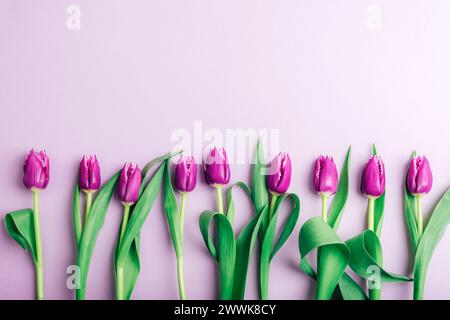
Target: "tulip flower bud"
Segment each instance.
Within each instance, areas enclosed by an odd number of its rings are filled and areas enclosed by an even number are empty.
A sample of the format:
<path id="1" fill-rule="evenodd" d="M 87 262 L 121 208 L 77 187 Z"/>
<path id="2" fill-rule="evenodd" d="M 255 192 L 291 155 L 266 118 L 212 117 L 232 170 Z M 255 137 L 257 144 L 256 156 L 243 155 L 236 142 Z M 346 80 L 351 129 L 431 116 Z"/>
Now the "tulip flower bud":
<path id="1" fill-rule="evenodd" d="M 383 161 L 381 159 L 378 155 L 373 155 L 363 169 L 361 180 L 361 192 L 368 197 L 372 197 L 376 198 L 380 196 L 384 193 L 385 189 L 385 173 Z"/>
<path id="2" fill-rule="evenodd" d="M 286 192 L 290 184 L 292 168 L 291 165 L 291 161 L 288 153 L 281 153 L 273 159 L 270 165 L 269 172 L 266 180 L 269 191 L 276 194 L 282 194 Z"/>
<path id="3" fill-rule="evenodd" d="M 204 171 L 205 179 L 208 184 L 213 186 L 218 185 L 224 185 L 230 182 L 230 169 L 226 152 L 224 148 L 213 148 L 210 152 L 204 164 Z"/>
<path id="4" fill-rule="evenodd" d="M 417 195 L 427 194 L 431 190 L 433 178 L 429 162 L 424 156 L 416 156 L 411 159 L 408 171 L 407 178 L 407 187 L 410 193 Z"/>
<path id="5" fill-rule="evenodd" d="M 193 190 L 196 186 L 197 174 L 197 166 L 193 157 L 191 156 L 186 157 L 182 156 L 176 166 L 174 179 L 176 188 L 181 192 L 189 192 Z"/>
<path id="6" fill-rule="evenodd" d="M 130 163 L 125 163 L 125 164 L 120 174 L 117 192 L 119 200 L 125 205 L 131 205 L 135 203 L 138 199 L 140 191 L 142 180 L 142 175 L 138 165 L 133 165 Z"/>
<path id="7" fill-rule="evenodd" d="M 83 156 L 79 168 L 78 184 L 80 189 L 85 192 L 92 192 L 98 190 L 100 186 L 101 182 L 101 177 L 99 164 L 97 159 L 95 155 L 93 156 Z"/>
<path id="8" fill-rule="evenodd" d="M 24 185 L 29 189 L 33 190 L 40 189 L 45 189 L 48 183 L 49 179 L 49 159 L 45 152 L 46 151 L 42 151 L 36 152 L 32 149 L 27 156 L 24 163 L 23 170 L 24 173 L 23 180 Z"/>
<path id="9" fill-rule="evenodd" d="M 327 196 L 335 194 L 337 190 L 338 182 L 338 175 L 336 166 L 334 161 L 332 157 L 328 156 L 319 156 L 315 163 L 314 176 L 314 185 L 316 192 Z"/>

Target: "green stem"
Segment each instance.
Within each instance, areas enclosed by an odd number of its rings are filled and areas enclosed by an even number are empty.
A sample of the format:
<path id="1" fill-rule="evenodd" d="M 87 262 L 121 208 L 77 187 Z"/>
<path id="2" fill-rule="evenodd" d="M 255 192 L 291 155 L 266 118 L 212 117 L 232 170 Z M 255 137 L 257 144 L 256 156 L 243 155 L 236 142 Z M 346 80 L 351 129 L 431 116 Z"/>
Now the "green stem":
<path id="1" fill-rule="evenodd" d="M 86 201 L 85 218 L 85 226 L 88 220 L 88 219 L 92 204 L 92 193 L 93 192 L 90 191 L 86 192 Z"/>
<path id="2" fill-rule="evenodd" d="M 186 298 L 184 286 L 183 264 L 183 256 L 181 255 L 177 255 L 177 270 L 178 278 L 179 294 L 180 300 L 186 300 Z"/>
<path id="3" fill-rule="evenodd" d="M 372 231 L 374 231 L 374 214 L 375 198 L 371 197 L 369 197 L 368 200 L 367 219 L 368 229 Z"/>
<path id="4" fill-rule="evenodd" d="M 123 268 L 122 264 L 118 261 L 116 268 L 117 274 L 117 290 L 116 294 L 117 300 L 123 300 L 125 299 L 124 294 L 124 281 Z M 123 216 L 120 233 L 119 236 L 118 248 L 120 248 L 126 228 L 128 222 L 130 209 L 130 205 L 124 205 L 124 211 Z"/>
<path id="5" fill-rule="evenodd" d="M 117 273 L 117 289 L 116 296 L 117 300 L 122 300 L 126 299 L 124 297 L 123 278 L 124 280 L 123 273 L 123 266 L 119 265 L 118 265 L 116 269 Z"/>
<path id="6" fill-rule="evenodd" d="M 318 283 L 316 291 L 316 300 L 325 300 L 329 299 L 328 292 L 324 289 L 327 287 L 322 284 L 327 282 L 327 279 L 322 280 L 325 272 L 325 266 L 321 262 L 321 258 L 324 252 L 330 249 L 325 247 L 326 248 L 318 248 L 317 255 L 317 272 L 318 278 L 317 283 Z M 321 193 L 321 216 L 323 221 L 327 223 L 327 203 L 328 195 L 324 193 Z"/>
<path id="7" fill-rule="evenodd" d="M 416 300 L 422 300 L 423 298 L 424 289 L 425 283 L 425 275 L 422 275 L 416 279 L 415 277 L 414 282 L 413 299 Z M 422 206 L 421 199 L 420 195 L 415 195 L 415 205 L 419 238 L 422 236 L 423 232 L 423 227 Z"/>
<path id="8" fill-rule="evenodd" d="M 43 262 L 42 251 L 41 236 L 39 216 L 39 203 L 38 198 L 39 190 L 33 190 L 33 206 L 34 228 L 35 237 L 36 255 L 35 265 L 36 275 L 36 293 L 38 301 L 44 299 L 43 274 Z"/>
<path id="9" fill-rule="evenodd" d="M 324 222 L 327 222 L 327 203 L 328 195 L 324 193 L 321 193 L 321 200 L 322 205 L 321 209 L 321 215 Z"/>
<path id="10" fill-rule="evenodd" d="M 223 196 L 222 193 L 222 185 L 216 185 L 216 189 L 217 201 L 217 211 L 224 214 Z"/>
<path id="11" fill-rule="evenodd" d="M 423 224 L 422 205 L 421 196 L 419 195 L 415 195 L 416 210 L 417 218 L 417 224 L 419 236 L 419 238 L 422 236 L 423 232 Z"/>
<path id="12" fill-rule="evenodd" d="M 278 195 L 276 193 L 272 193 L 271 201 L 270 205 L 269 214 L 268 224 L 269 224 L 272 218 L 275 213 L 276 203 L 277 203 Z"/>
<path id="13" fill-rule="evenodd" d="M 124 205 L 124 209 L 123 218 L 122 222 L 121 227 L 119 238 L 119 247 L 121 243 L 125 232 L 129 217 L 130 205 Z"/>
<path id="14" fill-rule="evenodd" d="M 375 202 L 376 198 L 373 197 L 369 197 L 368 200 L 367 218 L 368 220 L 368 229 L 374 232 L 375 232 L 374 227 L 374 216 Z M 381 287 L 379 288 L 373 288 L 368 290 L 369 292 L 369 299 L 372 300 L 380 300 L 381 298 Z M 382 257 L 380 257 L 374 257 L 374 258 L 378 263 L 381 258 Z M 381 283 L 378 284 L 381 286 Z"/>
<path id="15" fill-rule="evenodd" d="M 179 292 L 180 300 L 186 300 L 186 296 L 184 287 L 184 283 L 183 260 L 183 248 L 184 218 L 186 199 L 187 195 L 186 191 L 181 193 L 180 217 L 181 242 L 181 245 L 180 252 L 177 253 L 177 270 L 178 280 Z"/>

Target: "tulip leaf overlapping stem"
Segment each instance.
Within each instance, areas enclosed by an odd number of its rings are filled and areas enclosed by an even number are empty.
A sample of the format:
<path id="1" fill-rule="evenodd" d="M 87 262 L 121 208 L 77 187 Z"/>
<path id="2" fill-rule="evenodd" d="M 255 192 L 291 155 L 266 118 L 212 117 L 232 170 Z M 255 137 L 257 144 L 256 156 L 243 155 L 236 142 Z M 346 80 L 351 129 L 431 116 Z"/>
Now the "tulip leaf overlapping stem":
<path id="1" fill-rule="evenodd" d="M 277 194 L 273 193 L 270 200 L 269 210 L 263 210 L 262 224 L 259 231 L 259 235 L 261 242 L 260 264 L 259 275 L 259 291 L 261 299 L 269 299 L 269 281 L 270 263 L 276 254 L 284 244 L 291 234 L 298 220 L 300 213 L 300 201 L 297 195 L 293 193 L 289 193 Z M 269 200 L 269 193 L 266 183 L 266 173 L 267 169 L 264 160 L 264 153 L 261 141 L 258 141 L 256 152 L 255 163 L 253 167 L 252 182 L 252 198 L 256 211 L 263 206 L 268 206 Z M 280 210 L 280 206 L 284 200 L 290 201 L 291 207 L 286 220 L 280 231 L 278 238 L 276 238 L 277 228 L 277 223 L 279 220 Z"/>
<path id="2" fill-rule="evenodd" d="M 137 202 L 129 207 L 129 217 L 127 222 L 117 241 L 114 255 L 116 283 L 116 296 L 118 300 L 130 299 L 133 290 L 140 271 L 139 251 L 140 237 L 140 232 L 143 225 L 150 212 L 158 194 L 163 180 L 165 166 L 167 160 L 180 153 L 170 153 L 161 157 L 154 159 L 145 166 L 142 172 L 142 182 Z M 151 176 L 150 171 L 157 165 L 156 171 Z"/>
<path id="3" fill-rule="evenodd" d="M 404 207 L 406 219 L 410 236 L 410 241 L 414 254 L 413 276 L 414 284 L 413 298 L 416 300 L 423 300 L 426 275 L 433 253 L 440 240 L 441 240 L 450 221 L 450 189 L 447 189 L 438 202 L 431 214 L 428 222 L 425 226 L 422 235 L 418 221 L 418 214 L 416 204 L 416 196 L 410 193 L 407 186 L 407 179 L 406 177 L 404 188 Z M 413 152 L 411 160 L 417 155 Z"/>
<path id="4" fill-rule="evenodd" d="M 205 241 L 211 254 L 219 263 L 219 268 L 221 288 L 221 299 L 236 299 L 241 300 L 245 298 L 245 291 L 248 268 L 251 256 L 257 239 L 257 235 L 263 218 L 267 211 L 267 206 L 260 213 L 254 215 L 239 234 L 236 239 L 233 228 L 234 206 L 230 205 L 225 215 L 219 212 L 205 211 L 200 218 L 200 228 Z M 228 198 L 232 201 L 232 191 L 234 187 L 239 187 L 248 195 L 250 195 L 248 187 L 242 182 L 238 182 L 227 190 Z M 215 244 L 208 230 L 212 222 L 215 222 L 217 233 L 217 240 Z"/>
<path id="5" fill-rule="evenodd" d="M 88 272 L 92 255 L 98 235 L 104 223 L 107 211 L 112 197 L 119 181 L 120 171 L 112 176 L 100 189 L 94 199 L 89 214 L 89 218 L 85 220 L 84 228 L 82 222 L 79 202 L 80 200 L 80 191 L 78 185 L 75 186 L 73 201 L 74 226 L 78 248 L 78 253 L 77 262 L 80 272 L 77 281 L 76 299 L 85 299 Z M 134 270 L 134 272 L 129 273 L 129 277 L 135 280 L 139 271 L 136 267 L 139 258 L 137 254 L 139 251 L 139 239 L 138 235 L 129 247 L 134 249 L 127 250 L 125 255 L 128 259 L 123 258 L 123 261 L 133 261 L 125 266 Z M 148 171 L 156 165 L 171 155 L 166 155 L 155 159 L 150 162 L 144 167 L 143 172 L 144 182 L 148 177 Z M 115 256 L 117 252 L 117 247 L 116 245 Z M 123 237 L 125 239 L 126 231 Z"/>
<path id="6" fill-rule="evenodd" d="M 210 253 L 217 261 L 219 265 L 220 289 L 220 295 L 221 299 L 244 299 L 246 282 L 249 263 L 254 247 L 256 243 L 262 220 L 267 217 L 268 211 L 267 201 L 262 201 L 268 194 L 263 194 L 251 189 L 243 182 L 238 182 L 228 188 L 226 193 L 226 197 L 228 205 L 226 209 L 223 203 L 221 185 L 216 186 L 217 200 L 217 211 L 204 211 L 201 215 L 199 221 L 199 226 L 205 243 Z M 255 207 L 253 216 L 236 237 L 233 227 L 233 222 L 235 214 L 235 207 L 233 199 L 233 189 L 240 188 L 247 196 L 253 204 L 257 203 L 260 205 Z M 216 238 L 210 232 L 211 226 L 214 226 L 216 231 Z"/>
<path id="7" fill-rule="evenodd" d="M 262 210 L 251 218 L 236 238 L 232 225 L 235 212 L 232 193 L 234 188 L 237 187 L 243 190 L 247 196 L 251 197 L 251 190 L 244 182 L 238 182 L 227 189 L 227 198 L 230 202 L 226 213 L 211 211 L 204 211 L 201 215 L 199 221 L 200 229 L 205 243 L 212 257 L 217 260 L 219 264 L 220 284 L 220 297 L 224 300 L 235 299 L 242 300 L 245 296 L 245 290 L 248 267 L 252 252 L 256 242 L 259 229 L 264 215 L 267 214 L 267 206 L 264 206 Z M 215 226 L 217 231 L 216 242 L 210 232 L 211 224 Z"/>
<path id="8" fill-rule="evenodd" d="M 84 228 L 81 223 L 81 215 L 79 202 L 80 200 L 80 190 L 77 183 L 75 187 L 73 198 L 73 206 L 74 226 L 76 237 L 76 241 L 78 249 L 77 262 L 79 269 L 77 280 L 76 299 L 81 300 L 85 299 L 87 278 L 90 263 L 97 237 L 104 223 L 106 214 L 112 197 L 118 181 L 120 172 L 116 172 L 100 189 L 94 200 L 90 210 L 89 219 L 85 220 Z"/>
<path id="9" fill-rule="evenodd" d="M 380 197 L 375 198 L 369 197 L 368 200 L 367 218 L 368 222 L 368 229 L 376 234 L 376 237 L 380 237 L 383 218 L 384 211 L 385 195 L 385 190 Z M 383 257 L 382 253 L 381 246 L 377 246 L 374 242 L 373 245 L 368 247 L 369 253 L 372 257 L 377 266 L 382 266 L 383 262 Z M 378 283 L 369 284 L 369 298 L 371 300 L 379 300 L 381 297 L 381 281 L 377 282 Z M 377 149 L 374 143 L 372 152 L 373 156 L 377 156 Z M 383 176 L 386 172 L 382 172 Z M 361 273 L 360 276 L 364 276 Z M 371 239 L 376 239 L 374 238 L 368 238 Z M 372 286 L 374 288 L 370 288 Z"/>
<path id="10" fill-rule="evenodd" d="M 184 209 L 185 193 L 182 193 L 180 209 L 178 206 L 174 190 L 172 184 L 170 170 L 170 162 L 168 158 L 165 162 L 164 177 L 164 211 L 165 211 L 172 240 L 177 260 L 178 280 L 180 300 L 186 299 L 184 287 L 183 274 L 183 231 Z"/>
<path id="11" fill-rule="evenodd" d="M 34 218 L 35 217 L 33 209 L 28 208 L 26 209 L 18 210 L 5 215 L 5 228 L 8 233 L 25 251 L 29 248 L 36 270 L 36 291 L 38 300 L 43 298 L 42 270 L 38 270 L 38 260 L 37 251 L 38 245 L 36 239 L 35 223 Z"/>
<path id="12" fill-rule="evenodd" d="M 349 190 L 349 171 L 351 152 L 349 147 L 341 172 L 336 193 L 326 215 L 326 219 L 318 217 L 310 218 L 302 227 L 299 233 L 299 247 L 301 258 L 300 269 L 313 279 L 317 280 L 316 291 L 316 299 L 324 300 L 331 299 L 334 295 L 346 300 L 362 300 L 367 298 L 360 287 L 350 276 L 344 273 L 350 259 L 350 250 L 345 243 L 339 237 L 336 232 L 339 226 L 347 199 Z M 306 257 L 316 249 L 318 256 L 317 273 L 314 269 Z"/>
<path id="13" fill-rule="evenodd" d="M 35 266 L 36 280 L 36 298 L 40 300 L 44 299 L 43 259 L 41 237 L 39 211 L 39 191 L 47 187 L 49 180 L 49 159 L 44 150 L 37 152 L 31 149 L 25 160 L 23 171 L 24 171 L 23 180 L 25 187 L 32 191 L 33 197 L 33 209 L 24 209 L 5 214 L 5 227 L 7 232 L 25 251 L 29 248 Z"/>
<path id="14" fill-rule="evenodd" d="M 368 229 L 351 239 L 346 241 L 346 243 L 351 252 L 351 258 L 349 262 L 349 267 L 358 275 L 368 281 L 368 291 L 370 300 L 379 300 L 381 297 L 381 286 L 383 282 L 404 282 L 411 281 L 411 278 L 386 271 L 383 267 L 383 255 L 381 243 L 379 239 L 381 232 L 383 217 L 385 197 L 385 190 L 383 182 L 371 182 L 381 187 L 378 191 L 372 190 L 368 196 L 367 223 Z M 362 191 L 369 193 L 369 185 L 370 181 L 363 181 L 367 177 L 362 176 Z M 377 163 L 372 162 L 378 167 L 374 169 L 380 174 L 384 175 L 384 167 L 382 163 Z M 373 149 L 373 157 L 371 160 L 381 161 L 382 160 L 373 158 L 378 157 L 376 148 L 374 144 Z M 381 175 L 378 179 L 384 179 Z M 381 165 L 381 169 L 377 168 Z"/>

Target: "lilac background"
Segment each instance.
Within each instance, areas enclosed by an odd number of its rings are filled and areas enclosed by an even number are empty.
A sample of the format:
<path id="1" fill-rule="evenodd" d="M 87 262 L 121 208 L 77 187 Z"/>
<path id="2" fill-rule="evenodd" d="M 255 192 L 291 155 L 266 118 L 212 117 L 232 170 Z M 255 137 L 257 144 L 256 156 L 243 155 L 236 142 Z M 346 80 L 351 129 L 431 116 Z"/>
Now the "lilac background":
<path id="1" fill-rule="evenodd" d="M 35 1 L 1 0 L 0 5 L 0 177 L 1 221 L 6 212 L 31 205 L 31 194 L 21 185 L 21 167 L 24 156 L 31 147 L 46 149 L 51 158 L 51 179 L 48 189 L 41 196 L 41 202 L 46 298 L 71 299 L 74 293 L 66 289 L 66 267 L 75 262 L 71 213 L 71 194 L 78 163 L 82 155 L 95 152 L 100 160 L 104 179 L 108 177 L 128 159 L 142 163 L 171 149 L 170 134 L 177 128 L 191 129 L 194 120 L 201 120 L 205 128 L 280 129 L 281 147 L 291 153 L 294 169 L 291 190 L 298 193 L 302 201 L 301 219 L 294 233 L 272 264 L 270 297 L 280 299 L 304 299 L 312 297 L 313 282 L 297 270 L 298 259 L 297 237 L 300 224 L 320 211 L 320 200 L 312 193 L 310 172 L 315 157 L 321 153 L 334 154 L 340 168 L 347 145 L 353 144 L 350 198 L 339 232 L 344 239 L 361 232 L 365 225 L 365 199 L 357 192 L 360 170 L 370 153 L 370 143 L 375 141 L 386 163 L 388 191 L 382 240 L 384 247 L 386 268 L 397 273 L 408 272 L 408 237 L 402 211 L 401 188 L 405 165 L 413 148 L 429 156 L 435 178 L 432 193 L 425 198 L 424 209 L 428 211 L 449 185 L 450 49 L 448 42 L 450 2 L 446 1 L 335 1 L 237 1 L 149 1 Z M 142 271 L 132 298 L 138 299 L 177 299 L 175 258 L 159 200 L 142 229 Z M 185 238 L 185 277 L 188 298 L 210 299 L 215 297 L 215 265 L 204 247 L 198 228 L 198 217 L 201 210 L 213 207 L 213 191 L 202 183 L 188 199 Z M 0 234 L 0 298 L 29 299 L 34 298 L 34 270 L 31 260 L 6 233 L 2 226 Z M 113 293 L 112 252 L 121 217 L 120 205 L 114 199 L 96 246 L 89 275 L 87 298 L 110 299 Z M 447 232 L 435 253 L 428 273 L 426 298 L 449 299 L 450 283 L 446 271 L 450 266 L 450 236 Z M 409 299 L 413 292 L 410 284 L 386 284 L 382 297 L 389 299 Z M 72 32 L 66 28 L 66 7 L 73 2 L 81 7 L 82 30 Z M 382 30 L 366 28 L 367 6 L 377 4 L 382 12 Z M 255 260 L 249 274 L 247 298 L 257 298 Z M 232 180 L 248 180 L 249 166 L 233 165 Z M 243 211 L 249 207 L 243 202 L 237 209 Z"/>

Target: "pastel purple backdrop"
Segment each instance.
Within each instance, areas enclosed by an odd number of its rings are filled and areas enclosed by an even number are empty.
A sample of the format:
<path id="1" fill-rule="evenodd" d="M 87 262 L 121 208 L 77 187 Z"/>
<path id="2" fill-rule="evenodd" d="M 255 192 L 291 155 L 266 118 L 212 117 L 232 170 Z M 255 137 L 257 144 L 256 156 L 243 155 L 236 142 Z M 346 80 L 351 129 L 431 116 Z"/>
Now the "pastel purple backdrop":
<path id="1" fill-rule="evenodd" d="M 0 299 L 34 299 L 34 269 L 29 255 L 8 237 L 3 227 L 5 212 L 31 206 L 31 196 L 21 183 L 22 161 L 30 148 L 45 148 L 51 158 L 51 178 L 48 188 L 41 196 L 41 219 L 45 265 L 45 293 L 49 299 L 73 299 L 73 292 L 66 288 L 66 267 L 74 262 L 75 253 L 71 213 L 71 194 L 79 160 L 83 154 L 97 153 L 105 180 L 127 160 L 142 163 L 172 149 L 171 134 L 177 128 L 191 129 L 194 120 L 200 120 L 205 128 L 229 129 L 237 128 L 280 129 L 280 146 L 291 153 L 294 171 L 291 190 L 299 194 L 302 204 L 300 221 L 291 237 L 272 263 L 270 297 L 276 299 L 308 299 L 312 297 L 314 283 L 298 270 L 299 257 L 297 239 L 300 225 L 320 211 L 320 201 L 311 189 L 311 171 L 315 157 L 322 153 L 334 155 L 340 169 L 348 144 L 353 146 L 350 195 L 339 233 L 345 239 L 357 234 L 365 227 L 366 199 L 357 192 L 361 167 L 370 154 L 371 143 L 375 142 L 385 162 L 387 173 L 387 195 L 382 239 L 386 269 L 403 274 L 410 271 L 408 237 L 402 208 L 402 181 L 411 150 L 429 156 L 435 180 L 432 192 L 423 202 L 427 213 L 449 185 L 450 97 L 450 48 L 448 41 L 450 3 L 443 1 L 297 1 L 200 1 L 151 1 L 147 0 L 119 1 L 30 1 L 4 0 L 0 3 L 0 178 Z M 142 229 L 141 272 L 133 295 L 134 299 L 178 299 L 175 257 L 159 199 Z M 185 280 L 187 295 L 190 299 L 216 299 L 216 266 L 205 248 L 198 227 L 200 211 L 214 207 L 214 191 L 200 182 L 198 188 L 188 197 L 185 233 Z M 87 299 L 113 299 L 112 253 L 122 214 L 118 201 L 114 198 L 96 245 L 89 274 Z M 436 250 L 429 268 L 425 298 L 450 299 L 450 278 L 446 275 L 450 265 L 450 236 L 447 232 Z M 385 284 L 383 294 L 384 299 L 411 299 L 412 284 Z M 81 31 L 71 31 L 66 28 L 66 7 L 76 3 L 81 9 Z M 367 26 L 369 5 L 377 5 L 381 14 L 381 29 L 375 30 Z M 247 298 L 257 298 L 256 263 L 254 258 L 248 276 Z M 249 166 L 232 165 L 232 181 L 249 179 Z M 248 217 L 249 206 L 243 201 L 238 206 L 238 222 Z"/>

